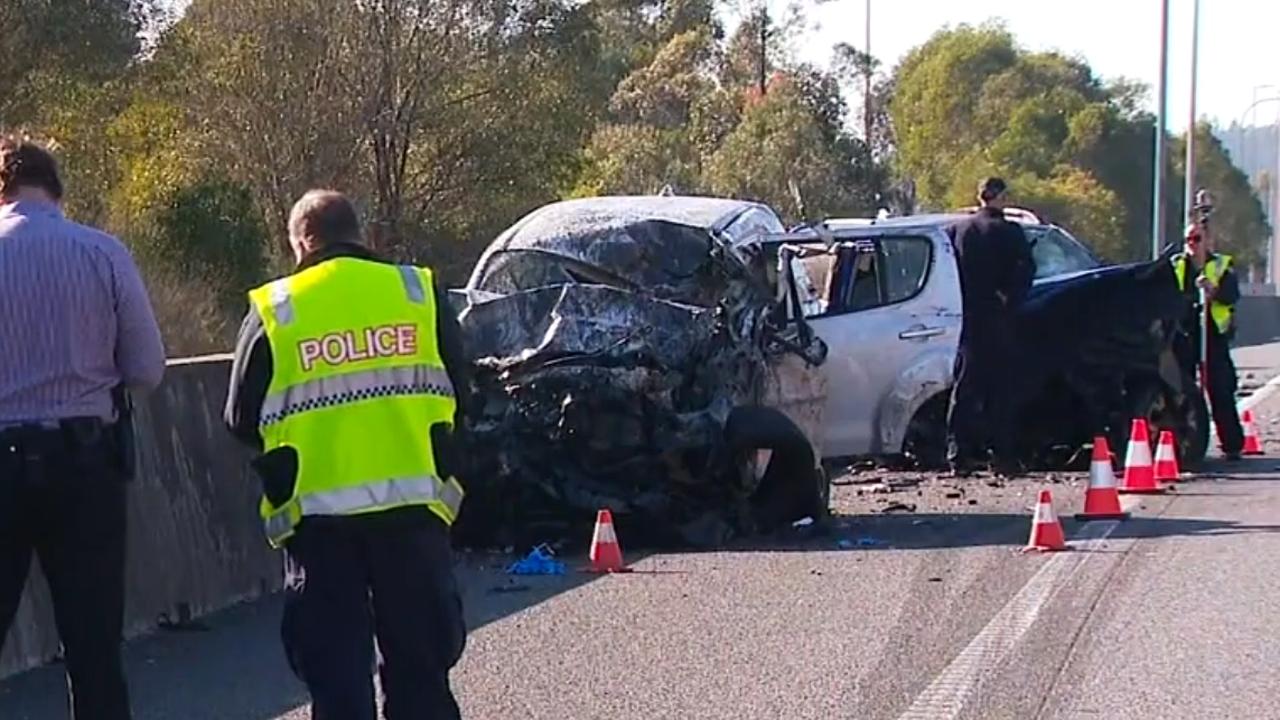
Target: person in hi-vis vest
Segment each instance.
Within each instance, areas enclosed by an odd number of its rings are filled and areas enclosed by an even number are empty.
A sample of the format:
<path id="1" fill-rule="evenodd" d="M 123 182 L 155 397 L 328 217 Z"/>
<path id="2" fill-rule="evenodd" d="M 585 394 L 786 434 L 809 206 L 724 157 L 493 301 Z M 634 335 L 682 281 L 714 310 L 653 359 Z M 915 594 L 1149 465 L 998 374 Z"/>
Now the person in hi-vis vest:
<path id="1" fill-rule="evenodd" d="M 357 212 L 347 198 L 333 191 L 310 191 L 294 205 L 289 220 L 289 240 L 298 264 L 295 273 L 250 291 L 250 308 L 237 343 L 224 420 L 234 435 L 261 452 L 253 465 L 262 483 L 261 515 L 268 541 L 285 552 L 285 602 L 282 636 L 290 666 L 309 688 L 315 720 L 373 720 L 377 716 L 372 673 L 375 635 L 387 719 L 458 718 L 460 714 L 447 677 L 463 651 L 466 635 L 452 562 L 449 532 L 463 498 L 457 436 L 468 378 L 460 331 L 444 294 L 428 269 L 385 262 L 363 245 Z"/>
<path id="2" fill-rule="evenodd" d="M 1234 334 L 1234 320 L 1235 306 L 1240 297 L 1239 285 L 1230 255 L 1216 253 L 1206 215 L 1186 226 L 1184 252 L 1175 255 L 1172 260 L 1179 288 L 1186 293 L 1195 313 L 1194 318 L 1188 320 L 1188 326 L 1194 328 L 1189 347 L 1200 353 L 1201 337 L 1207 323 L 1209 332 L 1205 338 L 1208 392 L 1213 418 L 1224 455 L 1231 460 L 1239 459 L 1243 446 L 1244 433 L 1236 406 L 1237 372 L 1230 354 L 1230 341 Z M 1209 305 L 1209 317 L 1206 323 L 1200 301 L 1201 289 Z"/>

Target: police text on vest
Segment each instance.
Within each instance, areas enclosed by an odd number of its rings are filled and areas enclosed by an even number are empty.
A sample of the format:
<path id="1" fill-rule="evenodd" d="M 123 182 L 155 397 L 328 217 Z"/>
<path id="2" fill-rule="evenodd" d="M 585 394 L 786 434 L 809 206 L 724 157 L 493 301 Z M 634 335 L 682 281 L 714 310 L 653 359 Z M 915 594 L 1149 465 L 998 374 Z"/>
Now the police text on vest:
<path id="1" fill-rule="evenodd" d="M 345 331 L 329 333 L 319 338 L 310 338 L 299 341 L 297 345 L 303 371 L 310 371 L 319 360 L 330 366 L 336 366 L 379 358 L 413 356 L 418 353 L 417 326 L 412 324 L 366 327 L 361 331 Z"/>

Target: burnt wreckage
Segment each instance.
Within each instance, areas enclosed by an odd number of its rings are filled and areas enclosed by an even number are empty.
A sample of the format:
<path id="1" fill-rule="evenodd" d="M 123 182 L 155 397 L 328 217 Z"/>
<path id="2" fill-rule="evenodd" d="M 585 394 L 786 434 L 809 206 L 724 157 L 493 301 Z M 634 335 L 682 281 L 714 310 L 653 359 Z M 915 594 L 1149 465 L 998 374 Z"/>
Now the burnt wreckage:
<path id="1" fill-rule="evenodd" d="M 470 467 L 467 500 L 456 528 L 459 539 L 467 545 L 517 544 L 584 535 L 599 508 L 611 508 L 620 531 L 648 542 L 707 546 L 827 511 L 827 485 L 812 438 L 821 438 L 826 346 L 786 311 L 787 282 L 776 283 L 753 239 L 782 228 L 769 208 L 746 202 L 692 197 L 618 197 L 561 202 L 533 212 L 500 236 L 482 255 L 465 289 L 451 293 L 474 364 L 474 406 L 469 408 Z"/>

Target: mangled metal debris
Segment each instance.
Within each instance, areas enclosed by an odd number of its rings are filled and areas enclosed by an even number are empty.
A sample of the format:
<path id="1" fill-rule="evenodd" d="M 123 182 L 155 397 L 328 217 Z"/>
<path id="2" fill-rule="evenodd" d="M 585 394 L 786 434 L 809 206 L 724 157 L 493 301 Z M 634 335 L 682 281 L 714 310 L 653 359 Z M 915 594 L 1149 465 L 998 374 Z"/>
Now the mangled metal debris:
<path id="1" fill-rule="evenodd" d="M 521 543 L 529 538 L 581 535 L 598 508 L 611 508 L 621 533 L 652 540 L 714 546 L 734 535 L 768 529 L 826 510 L 827 488 L 811 438 L 818 437 L 825 394 L 823 343 L 777 302 L 788 289 L 765 272 L 750 238 L 782 228 L 772 210 L 751 203 L 701 198 L 598 198 L 554 204 L 531 214 L 507 231 L 484 253 L 461 297 L 460 320 L 474 364 L 478 401 L 468 421 L 474 461 L 458 537 L 470 544 Z"/>

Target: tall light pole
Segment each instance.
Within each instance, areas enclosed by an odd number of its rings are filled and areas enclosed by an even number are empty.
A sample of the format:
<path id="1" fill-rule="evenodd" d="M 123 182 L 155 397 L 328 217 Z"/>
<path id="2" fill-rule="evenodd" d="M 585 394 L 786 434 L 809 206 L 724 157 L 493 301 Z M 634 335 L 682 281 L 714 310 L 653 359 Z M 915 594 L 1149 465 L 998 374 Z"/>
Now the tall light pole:
<path id="1" fill-rule="evenodd" d="M 1185 221 L 1189 221 L 1194 203 L 1196 188 L 1196 166 L 1195 162 L 1197 107 L 1198 53 L 1200 0 L 1194 0 L 1193 8 L 1191 70 L 1190 87 L 1190 110 L 1186 144 L 1186 178 L 1184 204 Z"/>
<path id="2" fill-rule="evenodd" d="M 1155 148 L 1152 233 L 1152 259 L 1158 258 L 1166 236 L 1165 206 L 1166 167 L 1167 93 L 1168 69 L 1167 65 L 1168 43 L 1169 0 L 1160 0 L 1161 8 L 1161 27 L 1158 84 L 1157 117 L 1155 132 Z"/>
<path id="3" fill-rule="evenodd" d="M 871 149 L 873 120 L 871 103 L 872 93 L 871 31 L 871 0 L 865 0 L 865 79 L 864 102 L 864 130 L 868 151 Z"/>

